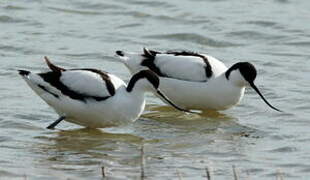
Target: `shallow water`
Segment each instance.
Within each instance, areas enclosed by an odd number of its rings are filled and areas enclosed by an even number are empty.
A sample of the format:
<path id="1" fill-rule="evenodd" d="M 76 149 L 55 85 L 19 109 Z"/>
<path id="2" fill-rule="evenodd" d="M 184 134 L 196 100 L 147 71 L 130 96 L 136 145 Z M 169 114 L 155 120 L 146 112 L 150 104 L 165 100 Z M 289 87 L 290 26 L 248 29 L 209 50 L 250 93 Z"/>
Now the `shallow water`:
<path id="1" fill-rule="evenodd" d="M 140 148 L 144 144 L 145 176 L 149 179 L 205 179 L 205 168 L 209 166 L 215 179 L 228 179 L 233 177 L 231 167 L 235 164 L 242 178 L 259 179 L 275 179 L 277 171 L 283 172 L 284 179 L 310 179 L 310 139 L 309 128 L 310 86 L 309 82 L 310 52 L 310 1 L 305 0 L 293 1 L 289 0 L 251 1 L 178 0 L 164 1 L 131 0 L 109 1 L 55 1 L 47 0 L 9 1 L 0 2 L 0 84 L 0 179 L 101 179 L 101 166 L 105 167 L 107 176 L 113 179 L 140 179 Z M 287 113 L 277 113 L 266 106 L 252 90 L 248 89 L 244 98 L 239 105 L 229 110 L 200 116 L 180 113 L 166 106 L 153 96 L 148 96 L 148 106 L 143 116 L 133 124 L 126 127 L 97 130 L 84 129 L 69 123 L 61 123 L 57 130 L 51 131 L 44 128 L 58 117 L 40 98 L 36 96 L 17 74 L 16 69 L 25 69 L 38 72 L 46 69 L 42 56 L 48 56 L 56 63 L 67 68 L 86 67 L 100 68 L 115 74 L 124 79 L 129 79 L 128 70 L 114 58 L 114 52 L 119 49 L 133 51 L 141 50 L 142 46 L 158 50 L 177 49 L 193 50 L 211 54 L 229 65 L 239 61 L 249 61 L 256 65 L 259 72 L 256 82 L 267 99 L 273 104 Z"/>

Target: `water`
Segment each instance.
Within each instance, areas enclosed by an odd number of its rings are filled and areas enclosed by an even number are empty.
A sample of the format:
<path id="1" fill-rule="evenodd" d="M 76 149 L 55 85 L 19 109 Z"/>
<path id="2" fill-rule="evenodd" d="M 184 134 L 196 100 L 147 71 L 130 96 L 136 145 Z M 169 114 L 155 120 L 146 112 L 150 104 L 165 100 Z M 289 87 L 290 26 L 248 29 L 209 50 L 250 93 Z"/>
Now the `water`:
<path id="1" fill-rule="evenodd" d="M 0 84 L 0 179 L 101 179 L 101 166 L 105 167 L 107 176 L 113 179 L 140 179 L 140 148 L 144 143 L 145 159 L 145 174 L 147 179 L 205 179 L 205 167 L 211 168 L 214 179 L 233 179 L 231 166 L 235 164 L 242 178 L 259 179 L 275 179 L 277 171 L 283 172 L 284 179 L 310 179 L 310 136 L 309 132 L 310 98 L 309 72 L 310 62 L 310 10 L 310 1 L 273 0 L 235 1 L 193 0 L 149 1 L 145 0 L 95 1 L 74 1 L 46 0 L 11 1 L 5 0 L 0 3 Z M 47 69 L 42 56 L 48 56 L 57 64 L 68 68 L 87 67 L 101 68 L 128 80 L 129 74 L 126 68 L 115 59 L 114 52 L 119 49 L 133 51 L 141 50 L 143 46 L 158 50 L 185 49 L 208 53 L 230 65 L 238 61 L 249 61 L 256 65 L 259 73 L 256 83 L 271 103 L 287 113 L 278 113 L 267 107 L 251 89 L 247 90 L 245 97 L 238 106 L 226 111 L 205 116 L 189 115 L 178 112 L 164 105 L 152 95 L 148 96 L 148 106 L 143 116 L 135 123 L 126 127 L 101 130 L 89 130 L 66 122 L 59 125 L 59 129 L 52 131 L 44 128 L 58 117 L 41 99 L 37 97 L 16 73 L 16 69 L 25 69 L 39 72 Z"/>

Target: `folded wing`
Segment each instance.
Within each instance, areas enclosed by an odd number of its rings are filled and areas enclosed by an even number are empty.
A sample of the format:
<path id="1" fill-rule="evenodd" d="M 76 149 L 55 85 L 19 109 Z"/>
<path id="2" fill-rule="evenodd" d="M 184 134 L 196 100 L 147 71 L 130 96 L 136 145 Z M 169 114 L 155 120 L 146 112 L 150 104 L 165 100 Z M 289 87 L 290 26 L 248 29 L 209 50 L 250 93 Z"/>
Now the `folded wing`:
<path id="1" fill-rule="evenodd" d="M 207 57 L 203 55 L 195 53 L 182 51 L 178 52 L 171 52 L 163 53 L 152 51 L 145 49 L 143 55 L 142 53 L 143 60 L 141 63 L 142 66 L 146 66 L 150 69 L 155 72 L 160 76 L 165 77 L 189 81 L 204 82 L 208 80 L 212 75 L 212 70 Z"/>

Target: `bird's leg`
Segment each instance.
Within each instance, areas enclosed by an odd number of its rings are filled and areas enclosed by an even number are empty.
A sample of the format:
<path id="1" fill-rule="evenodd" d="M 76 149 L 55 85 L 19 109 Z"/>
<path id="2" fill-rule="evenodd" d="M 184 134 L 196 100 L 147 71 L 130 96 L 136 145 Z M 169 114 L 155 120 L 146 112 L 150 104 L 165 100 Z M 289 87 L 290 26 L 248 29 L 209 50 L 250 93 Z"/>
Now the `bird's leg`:
<path id="1" fill-rule="evenodd" d="M 47 125 L 47 129 L 54 129 L 55 127 L 56 126 L 63 120 L 67 117 L 64 116 L 60 116 L 58 119 L 48 126 Z"/>

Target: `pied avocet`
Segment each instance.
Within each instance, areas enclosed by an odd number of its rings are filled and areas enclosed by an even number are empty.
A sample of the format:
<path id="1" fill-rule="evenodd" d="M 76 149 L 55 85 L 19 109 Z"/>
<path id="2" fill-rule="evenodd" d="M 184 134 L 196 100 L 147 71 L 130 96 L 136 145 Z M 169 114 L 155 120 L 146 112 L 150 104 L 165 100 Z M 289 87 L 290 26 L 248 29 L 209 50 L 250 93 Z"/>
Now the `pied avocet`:
<path id="1" fill-rule="evenodd" d="M 156 74 L 149 70 L 142 70 L 133 75 L 127 86 L 123 80 L 112 74 L 96 69 L 65 69 L 54 65 L 45 57 L 46 62 L 51 71 L 38 74 L 23 70 L 19 70 L 19 73 L 31 88 L 50 106 L 59 114 L 59 118 L 46 128 L 52 129 L 63 120 L 84 126 L 94 128 L 101 128 L 125 124 L 135 121 L 143 112 L 145 105 L 145 99 L 144 95 L 146 91 L 150 91 L 154 92 L 178 110 L 189 112 L 177 106 L 168 99 L 159 89 L 160 80 Z"/>
<path id="2" fill-rule="evenodd" d="M 227 109 L 237 104 L 243 97 L 246 86 L 251 86 L 259 95 L 268 106 L 275 110 L 280 111 L 280 110 L 271 105 L 264 97 L 254 83 L 257 73 L 255 68 L 250 62 L 239 62 L 228 68 L 220 61 L 213 57 L 208 55 L 185 51 L 176 51 L 158 52 L 144 48 L 143 53 L 133 53 L 121 51 L 116 51 L 117 55 L 130 71 L 134 73 L 143 69 L 151 70 L 159 76 L 161 82 L 159 87 L 173 102 L 186 109 L 190 109 L 207 110 L 205 109 L 222 110 Z"/>

